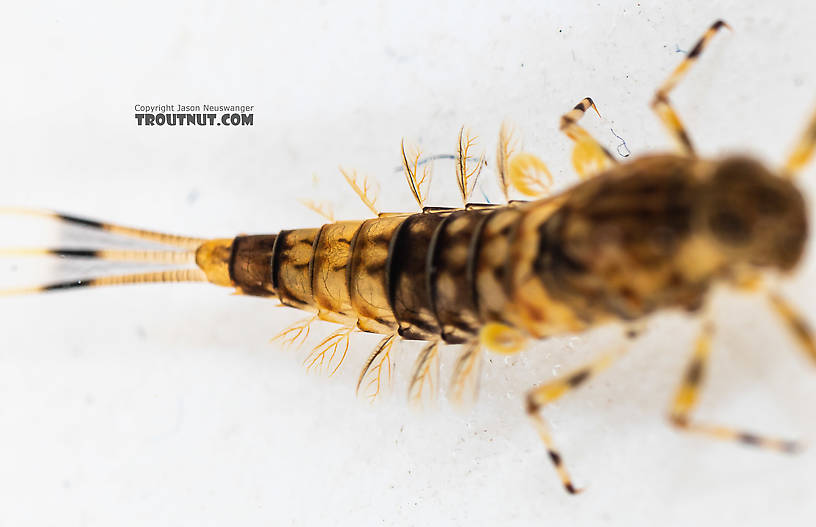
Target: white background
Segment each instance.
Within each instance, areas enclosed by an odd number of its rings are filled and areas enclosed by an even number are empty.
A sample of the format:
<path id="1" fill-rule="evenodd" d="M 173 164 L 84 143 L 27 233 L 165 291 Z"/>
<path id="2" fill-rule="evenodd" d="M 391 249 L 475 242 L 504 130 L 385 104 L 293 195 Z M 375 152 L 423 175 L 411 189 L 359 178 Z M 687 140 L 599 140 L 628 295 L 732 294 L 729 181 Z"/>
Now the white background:
<path id="1" fill-rule="evenodd" d="M 153 2 L 6 6 L 0 26 L 3 71 L 0 86 L 1 204 L 49 207 L 131 225 L 212 237 L 318 225 L 321 219 L 296 203 L 296 198 L 332 199 L 342 219 L 368 214 L 338 176 L 338 164 L 369 174 L 381 183 L 384 210 L 413 208 L 398 167 L 400 138 L 420 144 L 427 154 L 452 154 L 461 124 L 479 134 L 491 163 L 500 122 L 512 121 L 524 138 L 525 148 L 547 160 L 561 188 L 576 180 L 569 167 L 570 144 L 557 130 L 558 117 L 585 96 L 593 96 L 605 120 L 588 114 L 587 126 L 613 150 L 612 126 L 636 156 L 671 145 L 647 105 L 655 89 L 712 21 L 723 17 L 736 29 L 720 33 L 672 98 L 703 155 L 746 150 L 778 166 L 816 105 L 813 23 L 816 11 L 811 2 L 564 2 L 444 3 L 418 0 L 391 4 L 232 5 Z M 404 402 L 405 380 L 419 346 L 408 343 L 397 350 L 393 393 L 372 405 L 353 395 L 357 372 L 377 337 L 356 334 L 348 361 L 336 376 L 303 372 L 304 351 L 284 351 L 267 340 L 302 314 L 204 284 L 99 290 L 0 300 L 0 525 L 493 525 L 769 525 L 807 525 L 816 517 L 816 449 L 791 458 L 676 433 L 665 422 L 665 410 L 690 352 L 695 323 L 676 314 L 659 317 L 626 357 L 605 375 L 546 410 L 567 465 L 585 494 L 566 495 L 522 409 L 525 390 L 607 349 L 610 331 L 540 343 L 509 359 L 493 355 L 485 365 L 480 400 L 471 410 L 456 412 L 442 397 L 436 407 L 417 412 Z M 816 371 L 758 299 L 725 295 L 715 303 L 719 330 L 711 373 L 698 416 L 783 437 L 815 438 Z M 255 104 L 254 127 L 147 128 L 135 126 L 134 104 Z M 54 239 L 36 220 L 3 220 L 0 245 L 51 243 Z M 816 321 L 815 269 L 810 256 L 784 291 Z M 456 205 L 452 163 L 437 161 L 431 202 Z M 30 271 L 51 272 L 44 261 L 0 262 L 4 284 L 26 282 Z M 815 193 L 816 166 L 810 166 L 801 181 L 809 197 Z M 492 164 L 483 177 L 485 194 L 496 200 Z M 444 352 L 441 371 L 448 376 L 455 349 Z M 312 345 L 333 327 L 319 324 L 313 329 Z"/>

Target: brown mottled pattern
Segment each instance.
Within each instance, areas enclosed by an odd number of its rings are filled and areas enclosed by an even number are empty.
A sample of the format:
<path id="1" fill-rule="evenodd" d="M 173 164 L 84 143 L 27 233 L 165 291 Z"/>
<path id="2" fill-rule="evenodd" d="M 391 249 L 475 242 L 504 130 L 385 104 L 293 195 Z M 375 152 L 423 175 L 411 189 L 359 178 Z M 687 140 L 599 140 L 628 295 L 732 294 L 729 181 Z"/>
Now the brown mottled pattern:
<path id="1" fill-rule="evenodd" d="M 344 221 L 323 226 L 315 244 L 311 273 L 312 277 L 312 291 L 315 302 L 320 309 L 354 320 L 356 317 L 351 305 L 351 299 L 349 294 L 347 276 L 347 267 L 351 258 L 351 241 L 363 221 Z"/>
<path id="2" fill-rule="evenodd" d="M 341 222 L 314 229 L 284 231 L 277 237 L 238 237 L 230 265 L 231 278 L 244 293 L 268 296 L 276 292 L 284 304 L 318 312 L 321 318 L 337 322 L 355 321 L 361 330 L 387 334 L 397 329 L 403 338 L 461 343 L 474 337 L 483 324 L 496 321 L 517 327 L 536 337 L 575 332 L 603 322 L 636 320 L 663 308 L 699 309 L 712 282 L 729 279 L 744 265 L 790 270 L 801 257 L 808 230 L 803 199 L 792 183 L 767 172 L 760 164 L 739 157 L 713 162 L 672 155 L 647 156 L 613 168 L 552 198 L 492 208 L 390 215 L 359 222 Z M 264 264 L 272 260 L 271 284 L 265 277 Z M 256 242 L 257 254 L 247 248 Z"/>
<path id="3" fill-rule="evenodd" d="M 390 249 L 387 272 L 388 288 L 388 297 L 399 326 L 399 333 L 403 338 L 411 340 L 431 340 L 439 335 L 440 329 L 432 307 L 430 292 L 426 278 L 428 259 L 428 250 L 432 236 L 439 225 L 449 213 L 425 213 L 413 215 L 406 219 L 395 235 Z"/>
<path id="4" fill-rule="evenodd" d="M 608 319 L 633 320 L 665 307 L 682 307 L 693 311 L 700 306 L 704 294 L 721 265 L 717 255 L 706 251 L 707 245 L 704 239 L 695 237 L 696 221 L 693 213 L 695 202 L 703 197 L 702 182 L 694 175 L 695 166 L 685 158 L 674 156 L 654 156 L 641 159 L 610 171 L 574 188 L 562 205 L 539 227 L 535 268 L 549 295 L 571 306 L 579 317 L 589 323 Z M 705 266 L 704 272 L 695 273 L 696 266 Z"/>
<path id="5" fill-rule="evenodd" d="M 392 236 L 408 215 L 369 219 L 362 223 L 351 243 L 351 256 L 347 270 L 348 289 L 352 307 L 358 317 L 358 327 L 364 331 L 383 333 L 391 332 L 396 326 L 396 320 L 388 300 L 386 285 L 386 265 Z"/>
<path id="6" fill-rule="evenodd" d="M 281 231 L 275 247 L 273 266 L 273 282 L 276 286 L 279 297 L 283 304 L 302 309 L 315 309 L 310 272 L 310 263 L 314 252 L 313 243 L 320 229 L 298 229 L 296 230 Z"/>
<path id="7" fill-rule="evenodd" d="M 513 223 L 519 216 L 519 206 L 392 215 L 361 221 L 338 222 L 313 229 L 284 230 L 277 235 L 238 237 L 231 263 L 232 281 L 243 293 L 265 296 L 278 295 L 284 305 L 318 312 L 323 319 L 342 323 L 356 320 L 358 327 L 367 332 L 389 333 L 397 329 L 404 339 L 433 340 L 441 337 L 449 343 L 462 343 L 474 338 L 484 320 L 480 316 L 477 292 L 494 321 L 506 301 L 508 257 Z"/>
<path id="8" fill-rule="evenodd" d="M 539 232 L 541 227 L 563 204 L 567 195 L 560 195 L 552 198 L 527 204 L 523 209 L 523 215 L 519 222 L 510 250 L 508 269 L 508 278 L 511 285 L 511 300 L 503 314 L 506 322 L 513 326 L 523 328 L 534 337 L 540 338 L 571 331 L 578 331 L 584 327 L 576 317 L 572 307 L 553 298 L 547 291 L 538 276 L 535 266 L 539 258 Z"/>
<path id="9" fill-rule="evenodd" d="M 473 249 L 470 281 L 474 285 L 477 308 L 482 321 L 504 321 L 505 306 L 509 298 L 508 255 L 515 228 L 522 214 L 518 208 L 510 206 L 497 209 L 488 215 L 481 228 L 476 234 L 477 238 Z"/>
<path id="10" fill-rule="evenodd" d="M 434 310 L 444 340 L 449 343 L 461 343 L 471 339 L 478 333 L 480 323 L 472 286 L 468 279 L 467 266 L 472 238 L 478 225 L 489 211 L 481 210 L 463 211 L 452 212 L 440 225 L 436 232 L 429 248 L 431 264 L 427 270 L 428 286 Z"/>

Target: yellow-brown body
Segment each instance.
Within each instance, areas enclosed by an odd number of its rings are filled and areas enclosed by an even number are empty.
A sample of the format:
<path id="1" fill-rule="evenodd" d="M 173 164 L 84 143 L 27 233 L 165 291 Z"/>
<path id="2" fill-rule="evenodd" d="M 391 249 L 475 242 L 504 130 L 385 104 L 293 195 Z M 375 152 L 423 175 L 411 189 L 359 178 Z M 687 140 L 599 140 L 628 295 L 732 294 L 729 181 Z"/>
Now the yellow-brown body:
<path id="1" fill-rule="evenodd" d="M 283 304 L 317 313 L 324 320 L 355 324 L 363 331 L 387 334 L 396 331 L 405 339 L 464 342 L 475 338 L 483 324 L 499 322 L 538 338 L 578 331 L 609 321 L 632 321 L 669 307 L 695 311 L 703 304 L 707 292 L 716 280 L 738 280 L 756 268 L 771 267 L 787 272 L 799 260 L 808 234 L 803 197 L 791 183 L 766 171 L 759 163 L 739 157 L 716 162 L 671 155 L 647 156 L 615 167 L 556 196 L 539 201 L 400 215 L 328 224 L 319 228 L 290 230 L 275 235 L 243 236 L 219 242 L 230 248 L 228 257 L 204 262 L 204 270 L 220 267 L 227 270 L 232 284 L 246 295 L 277 296 Z"/>
<path id="2" fill-rule="evenodd" d="M 677 144 L 677 153 L 643 156 L 622 165 L 577 122 L 595 103 L 587 96 L 561 117 L 560 128 L 574 142 L 573 165 L 583 181 L 557 195 L 530 202 L 509 202 L 510 188 L 529 196 L 546 196 L 552 179 L 544 162 L 531 154 L 515 151 L 512 133 L 503 125 L 494 164 L 507 205 L 469 205 L 462 209 L 425 209 L 422 186 L 429 172 L 419 173 L 420 156 L 401 155 L 410 190 L 424 211 L 418 214 L 378 214 L 364 184 L 343 170 L 344 177 L 377 218 L 333 223 L 318 228 L 287 230 L 274 234 L 207 240 L 141 230 L 47 211 L 11 209 L 5 212 L 29 214 L 175 247 L 166 252 L 61 248 L 10 249 L 5 253 L 174 264 L 197 263 L 195 268 L 100 277 L 0 291 L 0 296 L 76 288 L 152 282 L 207 282 L 235 288 L 242 294 L 277 298 L 282 304 L 315 313 L 318 318 L 344 325 L 319 343 L 307 360 L 310 366 L 344 358 L 353 328 L 386 335 L 366 361 L 357 388 L 372 371 L 373 398 L 379 391 L 382 372 L 390 366 L 389 352 L 396 338 L 430 341 L 418 355 L 408 394 L 420 398 L 440 343 L 466 343 L 453 368 L 452 393 L 455 400 L 467 385 L 478 386 L 478 365 L 482 347 L 505 353 L 521 351 L 525 337 L 540 338 L 581 331 L 610 322 L 634 322 L 666 309 L 696 311 L 704 305 L 714 284 L 756 285 L 767 272 L 788 273 L 800 262 L 809 233 L 805 202 L 794 181 L 816 151 L 816 115 L 811 120 L 782 169 L 771 171 L 753 159 L 736 157 L 714 160 L 699 157 L 668 96 L 717 31 L 728 26 L 719 19 L 710 27 L 656 92 L 651 105 Z M 674 426 L 700 434 L 787 453 L 799 451 L 801 443 L 696 421 L 692 416 L 710 352 L 714 325 L 708 312 L 668 416 Z M 605 369 L 622 353 L 618 348 L 527 392 L 526 409 L 567 492 L 577 493 L 540 410 Z M 812 360 L 816 360 L 816 340 L 805 319 L 776 291 L 768 290 L 765 297 Z M 476 143 L 461 129 L 456 159 L 457 181 L 463 202 L 468 200 L 485 159 L 468 169 L 468 149 Z M 306 339 L 312 318 L 283 330 L 289 342 Z"/>

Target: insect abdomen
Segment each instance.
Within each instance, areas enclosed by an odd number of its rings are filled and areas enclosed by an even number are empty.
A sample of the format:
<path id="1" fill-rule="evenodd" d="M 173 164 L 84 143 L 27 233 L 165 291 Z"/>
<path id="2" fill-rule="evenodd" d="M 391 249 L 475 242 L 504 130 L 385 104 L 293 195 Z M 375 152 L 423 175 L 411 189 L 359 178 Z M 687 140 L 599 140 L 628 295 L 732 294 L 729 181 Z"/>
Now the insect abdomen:
<path id="1" fill-rule="evenodd" d="M 489 212 L 481 210 L 467 210 L 453 212 L 445 218 L 436 230 L 429 246 L 429 263 L 426 275 L 433 310 L 439 324 L 442 337 L 448 343 L 462 343 L 477 333 L 481 324 L 477 309 L 472 256 L 476 249 L 474 241 L 478 238 L 475 234 L 483 224 L 486 216 Z"/>
<path id="2" fill-rule="evenodd" d="M 501 306 L 508 298 L 508 251 L 513 226 L 522 213 L 514 207 L 421 213 L 328 224 L 316 229 L 285 230 L 276 235 L 244 236 L 234 239 L 230 270 L 233 283 L 242 293 L 263 296 L 277 295 L 283 304 L 317 313 L 322 319 L 340 323 L 355 323 L 363 331 L 387 334 L 396 331 L 407 340 L 432 340 L 440 338 L 450 343 L 461 343 L 473 338 L 485 321 L 500 319 Z"/>
<path id="3" fill-rule="evenodd" d="M 361 226 L 362 221 L 346 221 L 324 225 L 320 230 L 314 242 L 313 256 L 310 265 L 311 284 L 314 301 L 320 312 L 324 314 L 324 318 L 330 318 L 338 323 L 356 319 L 351 300 L 347 277 L 350 262 L 352 242 L 355 234 Z"/>
<path id="4" fill-rule="evenodd" d="M 312 290 L 312 281 L 311 272 L 314 253 L 313 246 L 320 229 L 297 229 L 281 231 L 277 237 L 271 258 L 271 270 L 272 284 L 276 291 L 281 302 L 288 306 L 308 310 L 314 310 L 316 306 Z"/>
<path id="5" fill-rule="evenodd" d="M 238 236 L 233 240 L 229 265 L 229 274 L 232 281 L 236 284 L 240 284 L 240 288 L 243 293 L 256 296 L 274 296 L 276 292 L 271 280 L 270 266 L 273 249 L 278 236 L 272 235 Z"/>
<path id="6" fill-rule="evenodd" d="M 347 267 L 347 285 L 352 307 L 358 318 L 357 326 L 364 331 L 386 334 L 393 331 L 397 322 L 388 300 L 387 285 L 389 250 L 391 238 L 407 216 L 396 216 L 370 219 L 362 223 L 352 239 L 350 260 Z"/>
<path id="7" fill-rule="evenodd" d="M 398 324 L 399 334 L 404 338 L 412 340 L 431 340 L 440 335 L 440 326 L 433 308 L 433 303 L 428 280 L 429 268 L 428 263 L 432 256 L 431 241 L 434 233 L 449 213 L 428 213 L 413 215 L 407 218 L 396 231 L 390 247 L 387 268 L 388 300 Z"/>
<path id="8" fill-rule="evenodd" d="M 244 293 L 268 295 L 273 289 L 283 304 L 316 312 L 323 320 L 356 325 L 365 332 L 395 333 L 408 340 L 442 340 L 453 344 L 473 339 L 484 324 L 499 321 L 540 337 L 576 331 L 610 320 L 633 320 L 665 307 L 698 308 L 709 285 L 724 263 L 692 226 L 692 205 L 704 196 L 703 183 L 692 174 L 692 164 L 674 157 L 655 157 L 631 163 L 626 174 L 610 171 L 555 198 L 519 205 L 381 217 L 359 222 L 337 222 L 320 228 L 281 231 L 269 255 L 269 238 L 254 242 L 258 251 L 269 259 L 271 283 L 258 282 L 261 257 L 246 249 L 241 237 L 235 243 L 235 268 L 256 281 L 246 286 L 237 272 L 233 278 Z"/>

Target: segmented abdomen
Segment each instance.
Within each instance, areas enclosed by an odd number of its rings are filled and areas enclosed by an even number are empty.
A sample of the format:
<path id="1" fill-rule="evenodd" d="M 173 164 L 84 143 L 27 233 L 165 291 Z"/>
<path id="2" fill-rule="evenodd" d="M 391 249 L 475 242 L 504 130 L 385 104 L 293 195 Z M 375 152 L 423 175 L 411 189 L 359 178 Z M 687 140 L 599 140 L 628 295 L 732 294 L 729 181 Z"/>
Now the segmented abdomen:
<path id="1" fill-rule="evenodd" d="M 403 338 L 411 340 L 432 340 L 440 338 L 450 343 L 461 343 L 473 338 L 486 321 L 502 320 L 502 306 L 506 302 L 509 285 L 509 246 L 521 213 L 515 205 L 388 216 L 361 221 L 338 222 L 317 228 L 280 231 L 279 235 L 239 236 L 233 242 L 230 275 L 236 286 L 245 294 L 277 296 L 284 305 L 317 312 L 322 319 L 340 323 L 356 323 L 361 330 L 385 334 L 397 331 Z"/>

